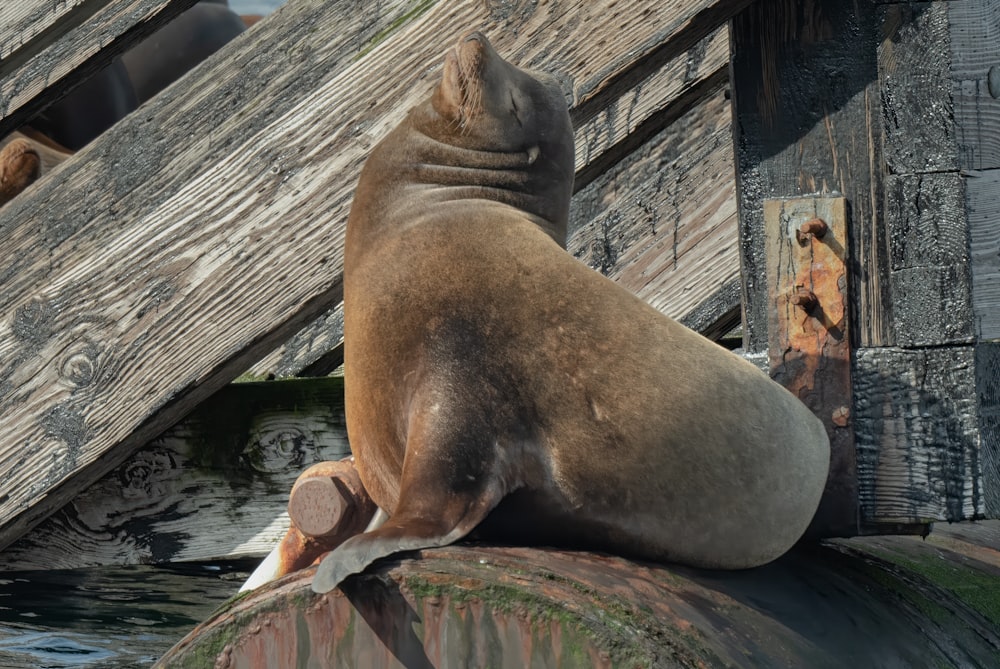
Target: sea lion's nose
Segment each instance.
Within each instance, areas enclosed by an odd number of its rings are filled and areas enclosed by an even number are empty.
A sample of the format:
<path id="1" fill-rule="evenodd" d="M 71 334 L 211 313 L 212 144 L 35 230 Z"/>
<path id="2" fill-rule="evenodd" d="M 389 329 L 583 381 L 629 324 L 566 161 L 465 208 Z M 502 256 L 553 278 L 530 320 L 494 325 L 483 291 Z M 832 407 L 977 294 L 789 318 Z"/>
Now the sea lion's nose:
<path id="1" fill-rule="evenodd" d="M 488 43 L 488 41 L 482 33 L 478 31 L 475 31 L 468 34 L 463 40 L 463 42 L 476 41 L 484 42 Z"/>

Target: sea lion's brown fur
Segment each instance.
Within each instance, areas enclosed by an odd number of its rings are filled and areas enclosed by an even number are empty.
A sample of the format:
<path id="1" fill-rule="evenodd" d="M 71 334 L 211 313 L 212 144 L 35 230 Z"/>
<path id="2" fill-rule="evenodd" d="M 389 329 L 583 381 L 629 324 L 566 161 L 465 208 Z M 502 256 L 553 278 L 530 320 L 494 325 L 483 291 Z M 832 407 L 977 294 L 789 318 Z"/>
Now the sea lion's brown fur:
<path id="1" fill-rule="evenodd" d="M 16 131 L 0 141 L 0 207 L 19 194 L 40 177 L 48 172 L 71 155 L 69 151 L 43 135 L 25 127 L 20 131 Z"/>
<path id="2" fill-rule="evenodd" d="M 632 556 L 718 568 L 747 568 L 776 558 L 799 538 L 815 512 L 827 475 L 830 448 L 822 424 L 798 400 L 745 361 L 673 321 L 570 256 L 563 248 L 573 176 L 572 129 L 561 89 L 551 78 L 528 74 L 501 60 L 483 36 L 473 33 L 446 55 L 442 84 L 375 148 L 363 170 L 349 219 L 345 252 L 345 373 L 348 431 L 360 476 L 370 496 L 391 516 L 385 525 L 350 538 L 323 560 L 312 587 L 322 593 L 378 558 L 399 551 L 452 543 L 477 528 L 487 537 L 601 549 Z"/>

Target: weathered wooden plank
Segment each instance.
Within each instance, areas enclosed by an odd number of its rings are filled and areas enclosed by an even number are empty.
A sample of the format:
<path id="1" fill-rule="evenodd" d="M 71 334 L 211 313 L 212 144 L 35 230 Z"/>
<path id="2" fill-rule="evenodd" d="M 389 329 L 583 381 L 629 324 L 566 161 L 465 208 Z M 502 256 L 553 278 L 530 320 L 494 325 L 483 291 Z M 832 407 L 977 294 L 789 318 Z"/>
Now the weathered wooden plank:
<path id="1" fill-rule="evenodd" d="M 890 277 L 894 310 L 895 339 L 899 346 L 910 347 L 971 342 L 975 333 L 971 290 L 969 240 L 963 179 L 955 171 L 934 174 L 911 174 L 888 177 L 886 181 L 886 219 L 889 230 L 891 269 Z"/>
<path id="2" fill-rule="evenodd" d="M 316 462 L 340 459 L 349 455 L 344 414 L 342 377 L 233 384 L 210 397 L 182 422 L 175 425 L 0 554 L 0 571 L 79 568 L 96 566 L 232 559 L 266 554 L 287 530 L 288 518 L 284 511 L 291 487 L 301 470 Z"/>
<path id="3" fill-rule="evenodd" d="M 720 28 L 700 40 L 691 49 L 676 56 L 659 68 L 637 61 L 632 68 L 646 73 L 644 77 L 601 110 L 575 127 L 577 201 L 589 197 L 579 193 L 600 174 L 668 125 L 706 96 L 718 92 L 728 75 L 728 29 Z M 336 348 L 342 336 L 342 313 L 339 306 L 304 328 L 294 337 L 251 368 L 249 374 L 255 377 L 306 375 L 311 368 L 321 372 L 331 364 L 313 365 L 328 354 L 336 360 Z M 673 306 L 671 295 L 660 298 L 658 302 L 672 306 L 665 313 L 682 318 L 692 309 L 691 304 L 712 294 L 710 288 L 717 288 L 732 279 L 733 268 L 726 268 L 723 276 L 712 276 L 713 266 L 708 266 L 691 284 L 703 289 L 688 295 L 685 304 Z M 570 231 L 588 227 L 588 203 L 571 208 Z M 738 296 L 713 304 L 714 312 L 729 312 L 738 302 Z M 697 195 L 704 196 L 721 177 L 726 176 L 709 165 L 711 179 Z M 582 259 L 580 244 L 595 243 L 591 240 L 578 241 L 570 238 L 570 251 Z M 730 144 L 731 129 L 718 129 L 717 140 Z M 714 325 L 713 314 L 706 311 L 700 318 L 706 328 Z M 644 295 L 656 297 L 656 281 L 644 290 Z M 688 168 L 685 157 L 678 157 L 676 169 Z M 672 275 L 680 276 L 684 271 L 674 266 Z M 732 171 L 730 158 L 728 169 L 730 181 Z M 678 206 L 684 208 L 685 200 L 678 200 Z M 599 268 L 592 260 L 586 260 L 592 267 Z M 634 290 L 642 284 L 629 284 Z M 648 211 L 635 219 L 648 216 Z M 623 226 L 627 216 L 622 213 Z"/>
<path id="4" fill-rule="evenodd" d="M 984 483 L 995 490 L 997 479 L 984 480 L 982 465 L 985 456 L 979 416 L 996 413 L 997 397 L 981 398 L 977 384 L 977 349 L 973 345 L 913 350 L 896 348 L 858 349 L 853 362 L 854 411 L 860 503 L 863 521 L 874 523 L 924 523 L 939 520 L 953 521 L 982 517 L 986 511 Z"/>
<path id="5" fill-rule="evenodd" d="M 355 175 L 366 152 L 431 87 L 442 50 L 472 26 L 499 33 L 497 48 L 515 62 L 555 71 L 568 82 L 583 119 L 629 83 L 633 63 L 646 52 L 666 59 L 686 50 L 747 3 L 743 0 L 703 0 L 682 5 L 597 3 L 491 8 L 475 2 L 398 8 L 396 29 L 357 60 L 352 57 L 381 35 L 370 27 L 371 14 L 349 2 L 339 7 L 294 1 L 188 74 L 184 86 L 173 86 L 62 166 L 60 183 L 44 182 L 0 213 L 5 264 L 0 272 L 0 419 L 6 434 L 0 458 L 0 484 L 8 495 L 0 500 L 0 546 L 6 544 L 86 487 L 340 297 L 342 227 Z M 603 31 L 617 48 L 593 49 Z"/>
<path id="6" fill-rule="evenodd" d="M 574 203 L 574 227 L 566 248 L 583 262 L 625 286 L 668 316 L 681 319 L 739 276 L 739 248 L 737 235 L 730 106 L 721 85 L 707 98 L 575 195 Z"/>
<path id="7" fill-rule="evenodd" d="M 43 0 L 23 0 L 19 2 L 9 2 L 0 7 L 0 60 L 5 60 L 19 49 L 33 40 L 36 36 L 56 24 L 88 1 L 86 0 L 70 0 L 59 3 L 54 3 Z"/>
<path id="8" fill-rule="evenodd" d="M 0 35 L 0 137 L 5 136 L 90 76 L 110 64 L 113 59 L 194 4 L 197 0 L 89 0 L 61 3 L 28 0 L 24 2 L 6 2 L 0 13 L 0 23 L 4 28 Z"/>
<path id="9" fill-rule="evenodd" d="M 1000 4 L 990 0 L 967 0 L 962 2 L 950 3 L 948 7 L 951 50 L 951 94 L 953 99 L 960 168 L 965 169 L 1000 169 Z"/>
<path id="10" fill-rule="evenodd" d="M 848 200 L 853 259 L 849 267 L 856 343 L 867 347 L 893 344 L 882 190 L 880 147 L 882 142 L 877 77 L 875 8 L 869 3 L 845 3 L 838 0 L 779 0 L 754 4 L 733 20 L 731 49 L 736 138 L 737 171 L 747 347 L 752 352 L 767 350 L 767 308 L 762 203 L 764 198 L 793 197 L 817 193 L 844 195 Z"/>
<path id="11" fill-rule="evenodd" d="M 975 322 L 975 332 L 979 340 L 996 340 L 1000 338 L 1000 245 L 1000 170 L 966 172 L 962 178 L 965 188 L 965 210 L 968 218 L 972 300 Z"/>

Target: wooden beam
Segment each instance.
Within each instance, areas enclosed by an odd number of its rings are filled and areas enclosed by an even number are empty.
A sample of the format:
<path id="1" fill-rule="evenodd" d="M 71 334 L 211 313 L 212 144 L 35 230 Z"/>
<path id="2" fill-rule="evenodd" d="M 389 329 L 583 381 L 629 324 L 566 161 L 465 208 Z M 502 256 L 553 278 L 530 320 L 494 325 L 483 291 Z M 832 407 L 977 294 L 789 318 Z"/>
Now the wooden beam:
<path id="1" fill-rule="evenodd" d="M 476 2 L 381 6 L 360 11 L 354 3 L 324 4 L 295 0 L 233 42 L 81 152 L 0 212 L 4 265 L 0 270 L 0 418 L 6 436 L 0 456 L 0 546 L 6 545 L 103 475 L 340 298 L 343 226 L 355 175 L 369 148 L 432 87 L 442 51 L 472 26 L 495 35 L 497 49 L 515 62 L 557 72 L 575 100 L 597 105 L 629 82 L 637 58 L 683 52 L 747 3 L 743 0 L 703 0 L 683 4 L 594 2 L 494 10 Z M 396 16 L 388 35 L 371 25 L 383 11 Z"/>
<path id="2" fill-rule="evenodd" d="M 739 277 L 739 255 L 733 175 L 730 104 L 720 85 L 710 95 L 579 192 L 574 199 L 575 227 L 566 246 L 578 259 L 625 286 L 665 314 L 681 320 Z M 729 312 L 733 304 L 719 305 L 719 312 Z"/>
<path id="3" fill-rule="evenodd" d="M 0 137 L 4 137 L 97 72 L 110 64 L 113 59 L 194 4 L 198 0 L 75 0 L 71 2 L 52 2 L 48 0 L 19 0 L 4 3 L 0 10 Z"/>
<path id="4" fill-rule="evenodd" d="M 344 414 L 342 377 L 231 384 L 205 401 L 184 420 L 163 433 L 0 554 L 0 571 L 77 568 L 112 565 L 224 560 L 265 555 L 288 529 L 286 509 L 289 492 L 300 471 L 316 462 L 340 459 L 349 455 Z"/>

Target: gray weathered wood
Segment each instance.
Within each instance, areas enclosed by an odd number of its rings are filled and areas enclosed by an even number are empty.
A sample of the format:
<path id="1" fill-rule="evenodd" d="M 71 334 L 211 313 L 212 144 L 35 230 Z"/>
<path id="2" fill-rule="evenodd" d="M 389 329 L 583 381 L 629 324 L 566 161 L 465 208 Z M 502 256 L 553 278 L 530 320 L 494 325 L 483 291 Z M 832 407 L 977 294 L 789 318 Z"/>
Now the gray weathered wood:
<path id="1" fill-rule="evenodd" d="M 951 48 L 951 80 L 960 168 L 968 169 L 1000 169 L 1000 4 L 992 0 L 966 0 L 948 4 Z"/>
<path id="2" fill-rule="evenodd" d="M 981 446 L 980 450 L 982 477 L 982 494 L 987 518 L 1000 518 L 1000 342 L 978 343 L 975 354 L 976 374 L 976 391 L 979 404 L 979 431 Z"/>
<path id="3" fill-rule="evenodd" d="M 875 53 L 875 16 L 871 3 L 845 3 L 838 0 L 777 0 L 757 3 L 734 19 L 732 31 L 733 87 L 742 261 L 747 346 L 750 351 L 764 351 L 767 345 L 766 288 L 762 199 L 816 194 L 841 194 L 848 198 L 852 257 L 850 268 L 856 342 L 864 347 L 893 344 L 888 286 L 887 248 L 884 232 L 880 147 L 882 141 Z"/>
<path id="4" fill-rule="evenodd" d="M 971 342 L 974 334 L 970 273 L 969 241 L 963 180 L 956 171 L 932 174 L 911 174 L 888 177 L 886 181 L 886 219 L 890 234 L 891 284 L 894 312 L 895 339 L 898 345 L 908 347 Z"/>
<path id="5" fill-rule="evenodd" d="M 387 37 L 370 26 L 379 9 L 295 1 L 229 45 L 62 166 L 59 184 L 48 179 L 0 213 L 5 265 L 0 272 L 0 420 L 5 432 L 0 459 L 0 547 L 10 542 L 112 468 L 340 297 L 343 223 L 356 173 L 368 149 L 432 86 L 442 50 L 472 26 L 494 33 L 498 50 L 515 62 L 554 71 L 565 80 L 582 119 L 598 110 L 630 83 L 634 63 L 651 53 L 665 60 L 690 48 L 746 4 L 746 0 L 702 0 L 681 5 L 597 3 L 488 8 L 477 2 L 393 8 L 400 21 Z M 615 49 L 591 48 L 613 41 Z"/>
<path id="6" fill-rule="evenodd" d="M 195 412 L 144 447 L 24 537 L 0 553 L 0 571 L 35 569 L 61 569 L 114 565 L 231 559 L 265 554 L 283 536 L 289 524 L 285 510 L 289 491 L 299 473 L 314 462 L 340 459 L 350 454 L 346 436 L 342 378 L 330 378 L 230 385 L 201 404 Z"/>
<path id="7" fill-rule="evenodd" d="M 732 160 L 730 104 L 720 87 L 695 107 L 576 194 L 573 202 L 575 227 L 569 238 L 567 249 L 583 262 L 625 286 L 665 314 L 682 319 L 740 275 Z"/>
<path id="8" fill-rule="evenodd" d="M 0 13 L 0 136 L 5 136 L 90 76 L 108 65 L 113 59 L 194 4 L 196 0 L 79 0 L 72 2 L 55 2 L 39 0 L 18 0 L 4 3 Z"/>
<path id="9" fill-rule="evenodd" d="M 962 178 L 965 188 L 965 208 L 968 218 L 972 292 L 972 303 L 974 312 L 976 336 L 981 340 L 1000 340 L 1000 169 L 967 172 Z"/>
<path id="10" fill-rule="evenodd" d="M 726 28 L 720 28 L 703 38 L 687 51 L 678 54 L 660 67 L 637 61 L 632 68 L 645 74 L 632 88 L 625 90 L 597 113 L 579 122 L 575 128 L 576 158 L 576 186 L 578 191 L 670 123 L 707 95 L 720 89 L 728 73 L 728 36 Z M 248 374 L 255 377 L 306 375 L 315 363 L 328 355 L 335 359 L 342 332 L 342 312 L 339 306 L 304 328 L 291 339 L 252 367 Z M 734 266 L 725 268 L 725 276 L 710 276 L 711 267 L 703 267 L 701 275 L 688 282 L 701 289 L 684 295 L 684 304 L 672 304 L 676 294 L 657 297 L 654 284 L 645 286 L 644 297 L 656 297 L 657 306 L 670 315 L 684 317 L 693 305 L 732 278 Z M 710 207 L 718 203 L 712 195 L 708 204 L 681 199 L 682 195 L 705 196 L 720 179 L 731 181 L 732 163 L 717 170 L 718 156 L 712 155 L 716 162 L 703 168 L 710 177 L 698 193 L 678 194 L 675 204 L 678 209 L 703 205 Z M 695 160 L 678 151 L 677 164 L 669 168 L 678 183 L 684 180 L 697 181 L 699 176 L 679 176 L 686 169 L 699 170 Z M 588 203 L 572 207 L 570 229 L 576 230 L 588 225 Z M 721 143 L 729 145 L 731 134 L 727 119 L 726 129 L 716 128 L 717 153 L 722 150 Z M 739 299 L 731 299 L 713 304 L 716 311 L 730 312 Z M 579 244 L 593 243 L 588 240 L 580 241 L 579 235 L 569 242 L 571 252 L 582 258 Z M 671 272 L 665 265 L 651 274 L 683 275 L 675 263 Z M 706 311 L 698 322 L 709 328 L 714 324 L 713 315 Z M 721 107 L 712 107 L 707 113 L 716 114 Z M 327 364 L 316 368 L 320 373 L 331 366 Z M 576 202 L 588 198 L 578 192 Z M 628 286 L 634 290 L 643 286 L 636 284 Z M 715 127 L 714 117 L 707 125 Z M 623 225 L 629 222 L 622 213 Z M 698 155 L 705 158 L 703 149 Z"/>
<path id="11" fill-rule="evenodd" d="M 924 523 L 937 520 L 954 521 L 984 516 L 986 509 L 984 484 L 995 490 L 997 479 L 984 480 L 982 462 L 986 456 L 979 418 L 982 412 L 997 413 L 996 394 L 991 398 L 980 397 L 976 376 L 976 347 L 963 346 L 917 350 L 896 348 L 858 349 L 853 364 L 854 414 L 862 520 L 877 523 Z"/>
<path id="12" fill-rule="evenodd" d="M 884 134 L 884 160 L 889 171 L 897 175 L 958 169 L 958 159 L 950 75 L 948 2 L 887 4 L 877 9 L 882 36 L 878 49 L 878 59 Z"/>

